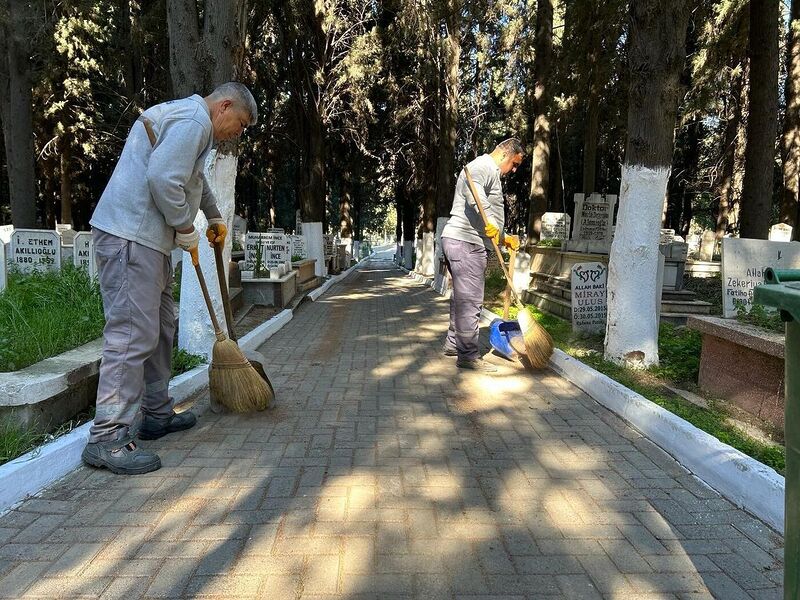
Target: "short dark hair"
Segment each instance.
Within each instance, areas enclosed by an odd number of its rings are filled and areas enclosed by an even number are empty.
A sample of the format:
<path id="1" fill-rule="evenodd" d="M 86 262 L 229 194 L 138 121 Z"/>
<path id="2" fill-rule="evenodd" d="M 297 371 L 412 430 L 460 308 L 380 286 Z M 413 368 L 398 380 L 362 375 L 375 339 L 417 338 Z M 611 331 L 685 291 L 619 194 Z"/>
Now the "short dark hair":
<path id="1" fill-rule="evenodd" d="M 512 155 L 524 154 L 524 148 L 521 141 L 517 137 L 513 137 L 504 140 L 497 144 L 496 148 L 509 153 Z"/>

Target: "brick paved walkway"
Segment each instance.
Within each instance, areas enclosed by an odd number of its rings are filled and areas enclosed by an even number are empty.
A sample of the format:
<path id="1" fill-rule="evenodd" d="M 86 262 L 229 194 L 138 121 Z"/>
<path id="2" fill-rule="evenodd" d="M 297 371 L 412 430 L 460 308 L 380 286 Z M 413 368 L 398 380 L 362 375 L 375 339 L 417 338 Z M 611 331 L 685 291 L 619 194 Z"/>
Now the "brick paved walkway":
<path id="1" fill-rule="evenodd" d="M 318 302 L 302 304 L 291 323 L 264 345 L 278 397 L 276 408 L 258 415 L 218 416 L 205 412 L 196 428 L 150 444 L 160 451 L 165 468 L 149 475 L 127 478 L 83 467 L 54 488 L 0 518 L 0 597 L 210 597 L 309 598 L 724 598 L 782 598 L 782 538 L 693 479 L 680 466 L 621 421 L 551 372 L 533 376 L 508 365 L 493 377 L 461 372 L 438 352 L 446 325 L 447 302 L 379 260 L 370 262 Z"/>

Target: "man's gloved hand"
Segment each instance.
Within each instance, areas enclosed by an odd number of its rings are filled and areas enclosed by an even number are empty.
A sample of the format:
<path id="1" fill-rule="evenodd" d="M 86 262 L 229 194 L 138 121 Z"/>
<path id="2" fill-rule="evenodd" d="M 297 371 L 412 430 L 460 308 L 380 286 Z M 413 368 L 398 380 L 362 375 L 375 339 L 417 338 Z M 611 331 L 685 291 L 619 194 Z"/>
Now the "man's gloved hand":
<path id="1" fill-rule="evenodd" d="M 485 229 L 485 235 L 496 243 L 499 242 L 499 234 L 500 232 L 496 225 L 489 221 L 486 222 Z"/>
<path id="2" fill-rule="evenodd" d="M 505 235 L 504 238 L 503 243 L 505 247 L 511 250 L 516 251 L 520 248 L 520 238 L 516 235 Z"/>
<path id="3" fill-rule="evenodd" d="M 223 219 L 219 218 L 212 218 L 208 220 L 208 228 L 206 232 L 206 236 L 212 248 L 216 245 L 223 246 L 227 233 L 227 228 Z"/>
<path id="4" fill-rule="evenodd" d="M 198 264 L 199 257 L 198 252 L 199 234 L 194 226 L 190 232 L 184 233 L 176 231 L 175 236 L 175 242 L 177 246 L 190 253 L 194 265 Z"/>

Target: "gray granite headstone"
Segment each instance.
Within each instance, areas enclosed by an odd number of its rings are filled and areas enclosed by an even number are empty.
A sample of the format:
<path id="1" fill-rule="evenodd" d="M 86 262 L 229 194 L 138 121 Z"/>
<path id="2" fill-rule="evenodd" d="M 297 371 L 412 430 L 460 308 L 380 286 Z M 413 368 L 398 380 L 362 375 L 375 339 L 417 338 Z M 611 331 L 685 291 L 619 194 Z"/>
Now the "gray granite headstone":
<path id="1" fill-rule="evenodd" d="M 754 288 L 764 282 L 765 271 L 767 267 L 782 269 L 800 269 L 800 244 L 789 242 L 778 242 L 763 240 L 731 238 L 722 238 L 722 257 L 723 317 L 734 318 L 737 314 L 736 303 L 741 302 L 748 312 L 751 308 Z"/>
<path id="2" fill-rule="evenodd" d="M 606 288 L 608 267 L 602 263 L 576 263 L 571 270 L 571 294 L 572 328 L 574 332 L 583 333 L 603 333 L 606 327 L 607 305 L 607 292 Z"/>
<path id="3" fill-rule="evenodd" d="M 11 263 L 22 272 L 29 273 L 37 270 L 41 271 L 45 270 L 58 271 L 61 267 L 61 238 L 55 231 L 30 229 L 17 229 L 12 233 L 11 244 Z"/>

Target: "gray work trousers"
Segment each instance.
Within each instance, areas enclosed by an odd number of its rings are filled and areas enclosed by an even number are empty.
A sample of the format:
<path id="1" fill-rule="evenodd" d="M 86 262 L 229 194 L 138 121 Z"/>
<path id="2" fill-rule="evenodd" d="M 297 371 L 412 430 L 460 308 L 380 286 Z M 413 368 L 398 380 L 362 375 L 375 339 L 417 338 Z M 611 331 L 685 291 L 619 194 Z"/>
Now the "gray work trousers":
<path id="1" fill-rule="evenodd" d="M 174 318 L 173 275 L 170 257 L 140 244 L 120 238 L 94 228 L 92 234 L 105 318 L 103 353 L 99 373 L 95 419 L 89 435 L 89 442 L 111 441 L 125 437 L 138 419 L 139 411 L 158 419 L 168 418 L 173 412 L 168 390 L 171 373 L 171 355 L 175 330 Z"/>
<path id="2" fill-rule="evenodd" d="M 446 262 L 451 275 L 453 287 L 450 302 L 450 324 L 447 336 L 446 346 L 457 349 L 459 359 L 472 360 L 480 358 L 478 341 L 480 317 L 484 294 L 484 278 L 488 257 L 485 246 L 449 238 L 442 238 L 442 247 Z"/>

